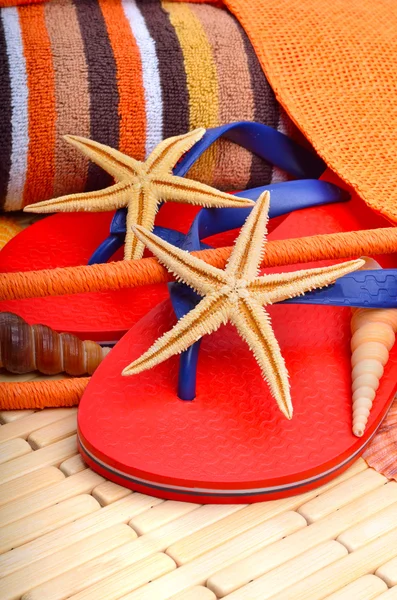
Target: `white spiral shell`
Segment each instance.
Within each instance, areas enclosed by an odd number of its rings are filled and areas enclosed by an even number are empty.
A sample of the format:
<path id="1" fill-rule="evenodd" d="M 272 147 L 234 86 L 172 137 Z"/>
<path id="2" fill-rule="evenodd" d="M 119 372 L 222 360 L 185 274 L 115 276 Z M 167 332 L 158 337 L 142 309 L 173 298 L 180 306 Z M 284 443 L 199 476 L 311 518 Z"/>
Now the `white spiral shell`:
<path id="1" fill-rule="evenodd" d="M 354 435 L 361 437 L 364 433 L 371 409 L 384 369 L 389 357 L 389 353 L 395 342 L 395 333 L 397 329 L 397 309 L 371 309 L 359 308 L 352 310 L 351 330 L 352 334 L 351 342 L 352 388 L 352 411 L 353 431 Z M 362 269 L 377 269 L 382 267 L 372 259 L 366 259 L 366 264 Z"/>

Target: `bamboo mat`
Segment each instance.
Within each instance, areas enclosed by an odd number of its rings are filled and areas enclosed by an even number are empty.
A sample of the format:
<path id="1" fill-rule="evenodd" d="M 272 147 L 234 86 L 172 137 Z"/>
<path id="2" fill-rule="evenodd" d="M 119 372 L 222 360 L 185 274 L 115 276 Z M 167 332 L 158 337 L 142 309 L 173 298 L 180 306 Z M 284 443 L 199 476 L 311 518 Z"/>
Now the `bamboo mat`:
<path id="1" fill-rule="evenodd" d="M 208 600 L 225 597 L 231 600 L 318 600 L 323 599 L 342 600 L 397 599 L 397 482 L 390 482 L 360 459 L 343 475 L 318 490 L 283 500 L 250 505 L 206 506 L 161 500 L 136 493 L 107 481 L 87 468 L 76 451 L 76 409 L 53 409 L 39 412 L 27 411 L 0 412 L 0 587 L 0 599 L 49 600 L 94 600 L 139 599 Z"/>

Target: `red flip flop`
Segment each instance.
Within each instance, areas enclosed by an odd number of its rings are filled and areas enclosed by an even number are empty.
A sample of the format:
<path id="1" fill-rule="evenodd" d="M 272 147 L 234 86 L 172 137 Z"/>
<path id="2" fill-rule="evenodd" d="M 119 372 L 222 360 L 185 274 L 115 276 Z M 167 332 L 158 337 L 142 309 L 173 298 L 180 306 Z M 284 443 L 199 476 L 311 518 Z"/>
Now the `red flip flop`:
<path id="1" fill-rule="evenodd" d="M 46 324 L 55 330 L 74 334 L 81 338 L 106 343 L 117 341 L 130 327 L 160 301 L 168 297 L 166 285 L 154 285 L 134 290 L 124 290 L 0 302 L 0 310 L 13 312 L 21 316 L 29 323 L 36 323 L 46 317 Z M 88 264 L 90 257 L 103 240 L 108 236 L 110 225 L 115 213 L 69 213 L 54 215 L 41 220 L 20 233 L 9 242 L 0 253 L 0 272 L 15 272 L 47 269 Z M 200 208 L 181 205 L 178 212 L 170 205 L 164 205 L 158 216 L 159 225 L 166 226 L 171 223 L 182 232 L 187 232 L 189 225 Z M 121 249 L 113 256 L 112 260 L 121 260 L 123 253 Z"/>
<path id="2" fill-rule="evenodd" d="M 109 343 L 116 341 L 151 308 L 157 305 L 159 301 L 168 297 L 167 288 L 162 284 L 134 290 L 126 290 L 14 301 L 0 303 L 0 310 L 14 312 L 30 323 L 36 323 L 46 317 L 46 323 L 55 330 L 72 333 L 82 338 Z M 48 217 L 24 230 L 9 242 L 0 254 L 0 272 L 30 271 L 87 264 L 95 251 L 108 236 L 114 212 L 80 212 L 76 213 L 63 213 Z M 321 160 L 282 134 L 263 125 L 242 122 L 208 130 L 205 134 L 175 167 L 174 174 L 183 176 L 207 148 L 221 136 L 225 135 L 289 172 L 296 178 L 318 178 L 324 168 Z M 156 217 L 156 225 L 186 233 L 200 207 L 190 205 L 165 203 Z M 219 237 L 214 240 L 214 244 L 225 245 L 225 238 Z M 122 252 L 118 251 L 111 260 L 122 259 Z M 280 223 L 279 218 L 274 226 Z"/>
<path id="3" fill-rule="evenodd" d="M 197 370 L 197 396 L 190 403 L 177 397 L 178 360 L 175 356 L 151 369 L 129 377 L 122 376 L 122 371 L 177 322 L 170 301 L 164 301 L 152 310 L 131 329 L 116 346 L 95 373 L 80 403 L 78 419 L 79 450 L 91 468 L 114 481 L 138 491 L 169 499 L 207 503 L 230 503 L 253 502 L 279 498 L 306 491 L 322 484 L 345 470 L 362 452 L 376 431 L 392 402 L 396 390 L 397 346 L 391 351 L 364 434 L 360 439 L 353 435 L 351 418 L 350 309 L 326 306 L 280 304 L 268 307 L 274 330 L 289 372 L 294 413 L 290 421 L 281 413 L 247 345 L 229 323 L 202 339 Z M 309 209 L 292 214 L 269 238 L 284 238 L 388 226 L 386 222 L 371 212 L 356 195 L 349 203 Z M 376 257 L 384 267 L 397 267 L 396 256 Z M 304 266 L 316 268 L 319 262 Z"/>

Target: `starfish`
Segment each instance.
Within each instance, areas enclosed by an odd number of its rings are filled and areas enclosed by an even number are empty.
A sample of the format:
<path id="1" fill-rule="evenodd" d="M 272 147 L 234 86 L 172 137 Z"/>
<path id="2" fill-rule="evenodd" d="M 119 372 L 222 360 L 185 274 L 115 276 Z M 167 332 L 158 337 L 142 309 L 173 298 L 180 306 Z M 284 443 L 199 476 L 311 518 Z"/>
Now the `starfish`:
<path id="1" fill-rule="evenodd" d="M 115 184 L 102 190 L 64 196 L 26 206 L 25 211 L 39 213 L 87 211 L 102 212 L 127 207 L 126 235 L 124 255 L 124 259 L 141 259 L 145 246 L 134 234 L 132 226 L 140 225 L 152 231 L 159 204 L 165 200 L 208 207 L 241 207 L 253 205 L 253 201 L 221 192 L 209 186 L 193 180 L 173 175 L 172 170 L 178 161 L 205 133 L 205 128 L 199 128 L 186 134 L 166 139 L 155 148 L 145 162 L 141 162 L 103 144 L 78 136 L 65 136 L 65 140 L 72 144 L 115 178 Z"/>
<path id="2" fill-rule="evenodd" d="M 139 358 L 124 369 L 122 374 L 126 376 L 142 372 L 185 350 L 204 335 L 215 331 L 229 321 L 235 326 L 240 336 L 247 342 L 282 413 L 290 419 L 293 413 L 288 372 L 272 327 L 270 317 L 264 306 L 303 294 L 307 291 L 331 284 L 338 278 L 361 267 L 366 261 L 354 260 L 331 266 L 297 271 L 288 273 L 259 275 L 259 268 L 264 254 L 270 197 L 269 192 L 264 192 L 257 201 L 240 232 L 225 269 L 221 270 L 182 250 L 175 247 L 140 226 L 135 227 L 135 233 L 169 271 L 203 297 L 196 307 L 177 322 L 175 326 L 161 337 Z"/>

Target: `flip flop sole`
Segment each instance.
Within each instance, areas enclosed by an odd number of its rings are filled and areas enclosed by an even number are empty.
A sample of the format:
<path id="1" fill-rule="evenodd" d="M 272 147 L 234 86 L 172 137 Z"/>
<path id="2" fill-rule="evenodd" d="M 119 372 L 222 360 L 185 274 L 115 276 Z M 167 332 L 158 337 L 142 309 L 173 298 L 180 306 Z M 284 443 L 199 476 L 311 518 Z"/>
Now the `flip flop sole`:
<path id="1" fill-rule="evenodd" d="M 80 403 L 78 425 L 80 450 L 90 466 L 111 480 L 136 490 L 165 498 L 207 503 L 253 502 L 279 498 L 305 491 L 322 484 L 347 468 L 364 450 L 390 407 L 397 388 L 397 346 L 393 349 L 373 405 L 367 428 L 362 438 L 355 437 L 351 430 L 350 309 L 318 306 L 278 305 L 268 308 L 290 375 L 294 414 L 290 422 L 281 414 L 248 348 L 230 324 L 202 340 L 197 379 L 197 397 L 191 403 L 177 399 L 176 391 L 179 359 L 174 357 L 151 370 L 129 378 L 120 376 L 122 369 L 145 351 L 158 336 L 171 328 L 175 319 L 170 303 L 166 300 L 145 316 L 119 342 L 95 373 Z M 311 209 L 291 215 L 277 230 L 277 237 L 288 237 L 386 225 L 356 198 L 347 205 Z M 388 256 L 382 266 L 397 266 L 396 258 Z"/>
<path id="2" fill-rule="evenodd" d="M 167 287 L 163 285 L 155 285 L 133 290 L 123 290 L 95 293 L 81 294 L 13 301 L 0 302 L 0 311 L 15 312 L 30 323 L 36 323 L 45 319 L 45 324 L 58 331 L 73 333 L 84 339 L 90 339 L 100 342 L 115 342 L 138 320 L 162 300 L 168 297 Z M 114 212 L 110 213 L 66 213 L 47 217 L 24 230 L 9 242 L 0 253 L 0 272 L 28 271 L 87 264 L 93 252 L 108 235 L 110 225 Z M 199 208 L 190 206 L 179 205 L 177 209 L 169 204 L 162 207 L 157 220 L 160 226 L 172 227 L 186 233 L 191 222 Z M 122 249 L 114 256 L 114 260 L 122 260 Z"/>
<path id="3" fill-rule="evenodd" d="M 167 498 L 205 502 L 243 502 L 277 498 L 307 490 L 340 472 L 362 453 L 389 408 L 396 389 L 397 348 L 392 352 L 373 406 L 367 430 L 362 438 L 356 438 L 351 431 L 350 310 L 331 307 L 275 306 L 270 308 L 274 328 L 289 370 L 294 410 L 293 420 L 289 421 L 281 414 L 270 393 L 250 352 L 231 326 L 222 327 L 218 332 L 202 340 L 197 379 L 197 398 L 191 402 L 183 402 L 176 397 L 178 358 L 173 358 L 151 370 L 129 378 L 121 377 L 122 369 L 141 354 L 158 336 L 169 329 L 175 321 L 170 303 L 166 301 L 147 315 L 126 334 L 95 373 L 80 403 L 78 422 L 81 451 L 93 469 L 117 482 L 137 490 Z"/>

